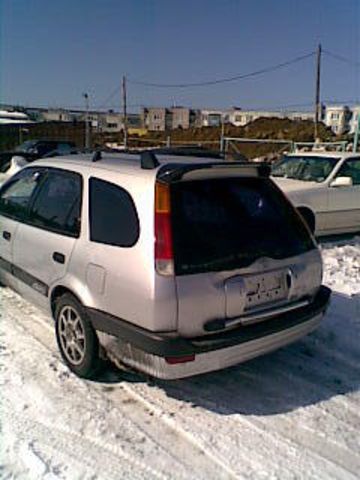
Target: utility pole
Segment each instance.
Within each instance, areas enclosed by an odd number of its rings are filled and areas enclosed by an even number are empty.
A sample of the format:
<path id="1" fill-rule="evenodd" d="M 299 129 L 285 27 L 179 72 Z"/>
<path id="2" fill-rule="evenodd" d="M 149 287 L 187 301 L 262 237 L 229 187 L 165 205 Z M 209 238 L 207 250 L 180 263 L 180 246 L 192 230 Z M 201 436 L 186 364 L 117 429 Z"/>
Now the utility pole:
<path id="1" fill-rule="evenodd" d="M 89 97 L 87 93 L 83 93 L 83 96 L 85 100 L 85 149 L 87 152 L 90 148 L 90 133 L 89 114 Z"/>
<path id="2" fill-rule="evenodd" d="M 353 145 L 353 153 L 356 153 L 359 141 L 360 131 L 360 110 L 357 115 L 357 123 L 355 129 Z"/>
<path id="3" fill-rule="evenodd" d="M 124 140 L 124 149 L 127 150 L 128 146 L 128 141 L 127 120 L 127 102 L 126 81 L 126 76 L 124 75 L 122 79 L 122 95 L 123 115 L 123 120 Z"/>
<path id="4" fill-rule="evenodd" d="M 221 125 L 220 144 L 220 153 L 222 153 L 223 155 L 225 148 L 225 139 L 224 141 L 225 133 L 225 116 L 223 112 L 221 115 Z"/>
<path id="5" fill-rule="evenodd" d="M 314 139 L 316 143 L 318 136 L 318 127 L 319 121 L 320 107 L 321 109 L 320 102 L 320 84 L 321 62 L 321 44 L 319 44 L 317 50 L 316 76 L 316 84 L 315 105 L 315 116 L 314 135 Z"/>

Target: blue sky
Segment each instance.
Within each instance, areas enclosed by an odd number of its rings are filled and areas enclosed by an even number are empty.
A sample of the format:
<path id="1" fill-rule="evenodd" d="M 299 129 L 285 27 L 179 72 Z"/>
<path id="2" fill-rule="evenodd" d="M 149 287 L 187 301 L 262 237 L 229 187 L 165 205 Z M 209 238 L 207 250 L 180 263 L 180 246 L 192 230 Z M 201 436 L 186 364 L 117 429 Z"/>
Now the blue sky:
<path id="1" fill-rule="evenodd" d="M 327 51 L 345 57 L 358 64 L 346 63 L 324 54 L 322 65 L 322 100 L 360 100 L 360 0 L 87 0 L 0 0 L 0 98 L 2 102 L 30 105 L 61 106 L 83 106 L 82 92 L 88 91 L 92 107 L 106 106 L 119 109 L 120 95 L 116 90 L 124 73 L 128 78 L 128 102 L 134 112 L 137 105 L 181 105 L 205 107 L 229 107 L 235 105 L 244 107 L 271 108 L 295 104 L 310 104 L 314 97 L 315 56 L 275 72 L 235 82 L 198 88 L 178 89 L 163 89 L 132 84 L 131 79 L 160 83 L 201 82 L 246 73 L 286 61 L 313 51 L 320 41 Z"/>

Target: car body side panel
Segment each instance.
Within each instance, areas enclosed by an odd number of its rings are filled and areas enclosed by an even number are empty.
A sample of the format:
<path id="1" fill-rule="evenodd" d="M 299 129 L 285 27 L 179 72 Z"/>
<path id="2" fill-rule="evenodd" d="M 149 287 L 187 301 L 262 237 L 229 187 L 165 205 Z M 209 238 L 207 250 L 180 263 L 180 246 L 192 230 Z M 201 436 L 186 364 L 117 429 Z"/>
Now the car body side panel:
<path id="1" fill-rule="evenodd" d="M 334 227 L 342 231 L 345 230 L 349 231 L 350 229 L 360 230 L 360 185 L 354 185 L 350 187 L 329 187 L 330 192 L 329 195 L 329 210 L 334 212 L 334 217 L 335 223 Z"/>
<path id="2" fill-rule="evenodd" d="M 164 277 L 156 274 L 154 264 L 154 186 L 154 182 L 129 175 L 123 175 L 117 179 L 112 172 L 102 172 L 98 177 L 95 172 L 84 177 L 83 218 L 89 219 L 88 183 L 91 177 L 98 178 L 120 186 L 129 192 L 134 200 L 140 221 L 140 234 L 137 243 L 132 247 L 124 248 L 90 241 L 90 236 L 88 222 L 84 222 L 81 237 L 77 243 L 69 267 L 68 273 L 64 281 L 64 286 L 68 285 L 75 289 L 74 293 L 80 298 L 84 305 L 101 310 L 152 331 L 169 331 L 176 330 L 177 324 L 177 304 L 176 285 L 173 277 Z M 75 283 L 74 279 L 80 280 Z"/>

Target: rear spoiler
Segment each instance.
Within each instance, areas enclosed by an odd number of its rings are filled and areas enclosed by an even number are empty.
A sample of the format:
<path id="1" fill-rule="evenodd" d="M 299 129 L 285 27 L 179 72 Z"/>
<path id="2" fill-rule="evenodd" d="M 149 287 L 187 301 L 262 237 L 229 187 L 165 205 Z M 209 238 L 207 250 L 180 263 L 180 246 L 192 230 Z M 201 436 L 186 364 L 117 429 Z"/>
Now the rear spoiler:
<path id="1" fill-rule="evenodd" d="M 239 162 L 208 162 L 210 163 L 199 164 L 191 164 L 171 163 L 164 165 L 158 170 L 157 177 L 160 180 L 167 183 L 184 180 L 193 180 L 206 178 L 233 177 L 233 176 L 256 177 L 269 178 L 271 171 L 270 165 L 263 163 Z"/>

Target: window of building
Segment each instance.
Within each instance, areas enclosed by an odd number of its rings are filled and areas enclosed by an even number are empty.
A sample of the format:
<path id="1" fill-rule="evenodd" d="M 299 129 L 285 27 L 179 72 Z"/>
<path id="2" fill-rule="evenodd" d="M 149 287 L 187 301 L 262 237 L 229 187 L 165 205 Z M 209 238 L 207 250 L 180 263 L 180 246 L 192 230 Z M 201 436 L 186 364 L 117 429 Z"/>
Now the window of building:
<path id="1" fill-rule="evenodd" d="M 126 247 L 131 247 L 137 242 L 139 235 L 139 222 L 135 205 L 131 196 L 125 189 L 111 183 L 95 178 L 90 178 L 90 240 L 96 242 L 115 246 Z"/>
<path id="2" fill-rule="evenodd" d="M 339 117 L 339 113 L 331 113 L 331 117 L 329 117 L 333 120 L 338 120 L 340 116 Z"/>

